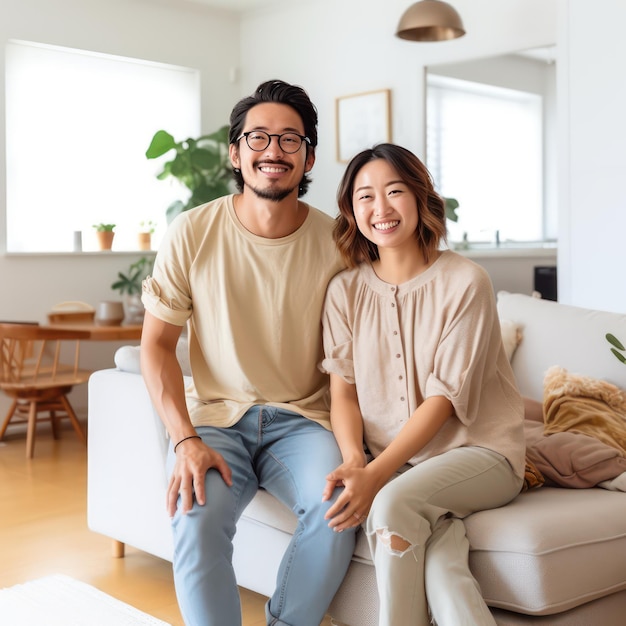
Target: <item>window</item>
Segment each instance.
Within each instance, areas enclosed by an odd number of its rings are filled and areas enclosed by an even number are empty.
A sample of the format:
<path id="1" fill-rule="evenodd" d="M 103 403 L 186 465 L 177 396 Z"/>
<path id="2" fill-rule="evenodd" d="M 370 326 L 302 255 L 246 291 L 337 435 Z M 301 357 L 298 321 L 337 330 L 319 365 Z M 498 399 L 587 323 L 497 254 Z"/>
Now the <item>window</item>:
<path id="1" fill-rule="evenodd" d="M 439 76 L 428 76 L 427 128 L 427 166 L 434 178 L 437 190 L 444 196 L 456 198 L 459 203 L 457 223 L 448 221 L 450 241 L 461 241 L 465 233 L 469 241 L 495 242 L 497 235 L 500 241 L 540 241 L 546 238 L 544 230 L 542 97 L 535 94 Z"/>
<path id="2" fill-rule="evenodd" d="M 7 252 L 61 252 L 73 250 L 74 231 L 82 231 L 83 250 L 97 250 L 94 223 L 116 223 L 114 250 L 136 250 L 140 221 L 157 222 L 156 243 L 166 228 L 165 210 L 170 203 L 184 194 L 184 189 L 155 179 L 163 163 L 146 159 L 145 152 L 154 133 L 162 128 L 178 138 L 198 135 L 200 131 L 200 79 L 198 70 L 127 58 L 13 40 L 6 45 Z"/>

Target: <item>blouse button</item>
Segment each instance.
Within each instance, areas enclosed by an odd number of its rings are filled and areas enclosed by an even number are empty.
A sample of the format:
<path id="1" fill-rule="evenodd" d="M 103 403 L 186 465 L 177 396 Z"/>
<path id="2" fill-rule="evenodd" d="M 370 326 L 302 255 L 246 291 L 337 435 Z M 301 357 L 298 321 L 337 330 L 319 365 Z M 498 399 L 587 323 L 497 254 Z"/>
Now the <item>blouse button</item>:
<path id="1" fill-rule="evenodd" d="M 404 402 L 405 401 L 405 397 L 401 397 L 400 400 Z"/>
<path id="2" fill-rule="evenodd" d="M 395 303 L 391 303 L 391 307 L 394 308 L 395 307 Z"/>
<path id="3" fill-rule="evenodd" d="M 400 358 L 402 356 L 400 354 L 396 354 L 396 358 Z"/>
<path id="4" fill-rule="evenodd" d="M 398 334 L 398 332 L 397 331 L 393 331 L 393 334 L 394 336 Z"/>
<path id="5" fill-rule="evenodd" d="M 401 375 L 398 376 L 399 380 L 403 380 L 403 376 Z"/>

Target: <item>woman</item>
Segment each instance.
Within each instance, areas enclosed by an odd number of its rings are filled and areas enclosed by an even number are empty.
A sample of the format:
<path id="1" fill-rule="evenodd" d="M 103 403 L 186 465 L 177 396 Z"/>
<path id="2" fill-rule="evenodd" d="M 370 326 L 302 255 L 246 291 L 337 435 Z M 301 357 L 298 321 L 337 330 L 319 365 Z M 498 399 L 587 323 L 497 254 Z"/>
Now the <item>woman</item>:
<path id="1" fill-rule="evenodd" d="M 439 249 L 446 236 L 444 203 L 434 190 L 429 173 L 418 158 L 403 147 L 385 143 L 359 153 L 348 165 L 338 191 L 339 212 L 333 237 L 348 267 L 329 283 L 323 317 L 325 358 L 321 366 L 331 377 L 331 422 L 344 462 L 327 477 L 326 499 L 339 482 L 346 488 L 327 513 L 328 524 L 338 532 L 364 523 L 375 566 L 380 602 L 379 626 L 428 625 L 432 619 L 440 626 L 495 624 L 468 566 L 468 544 L 462 519 L 475 511 L 501 506 L 513 499 L 522 488 L 524 468 L 523 404 L 503 347 L 492 285 L 485 269 L 452 251 Z M 362 440 L 373 457 L 367 464 Z"/>

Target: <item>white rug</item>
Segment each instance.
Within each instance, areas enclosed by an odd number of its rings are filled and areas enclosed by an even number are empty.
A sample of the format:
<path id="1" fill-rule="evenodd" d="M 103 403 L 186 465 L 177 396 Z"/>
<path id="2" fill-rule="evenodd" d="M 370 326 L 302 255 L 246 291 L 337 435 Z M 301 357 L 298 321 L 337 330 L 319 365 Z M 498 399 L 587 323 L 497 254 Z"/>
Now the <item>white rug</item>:
<path id="1" fill-rule="evenodd" d="M 63 575 L 54 575 L 0 590 L 0 623 L 4 626 L 170 626 L 170 625 L 110 596 L 87 584 Z"/>

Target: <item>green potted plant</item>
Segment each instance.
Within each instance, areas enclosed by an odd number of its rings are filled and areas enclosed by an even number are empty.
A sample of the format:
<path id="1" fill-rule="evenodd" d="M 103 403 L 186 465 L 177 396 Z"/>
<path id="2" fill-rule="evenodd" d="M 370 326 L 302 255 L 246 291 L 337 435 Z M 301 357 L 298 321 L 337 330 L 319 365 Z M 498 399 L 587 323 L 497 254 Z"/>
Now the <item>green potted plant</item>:
<path id="1" fill-rule="evenodd" d="M 93 224 L 93 228 L 96 230 L 96 234 L 98 239 L 99 250 L 111 250 L 115 232 L 114 231 L 116 225 L 114 224 L 103 223 Z"/>
<path id="2" fill-rule="evenodd" d="M 125 310 L 125 318 L 133 322 L 139 322 L 143 320 L 144 308 L 141 301 L 142 285 L 143 280 L 148 276 L 152 268 L 153 262 L 146 257 L 142 257 L 135 262 L 131 264 L 126 272 L 118 272 L 117 280 L 111 284 L 111 288 L 118 291 L 122 297 Z"/>
<path id="3" fill-rule="evenodd" d="M 147 159 L 159 158 L 174 149 L 175 154 L 172 159 L 164 163 L 163 170 L 156 176 L 160 180 L 173 176 L 189 190 L 190 195 L 186 202 L 177 199 L 165 210 L 168 223 L 178 214 L 196 206 L 227 194 L 231 192 L 232 171 L 229 156 L 228 132 L 230 128 L 226 125 L 211 134 L 176 142 L 171 134 L 163 130 L 156 131 L 146 152 Z"/>

